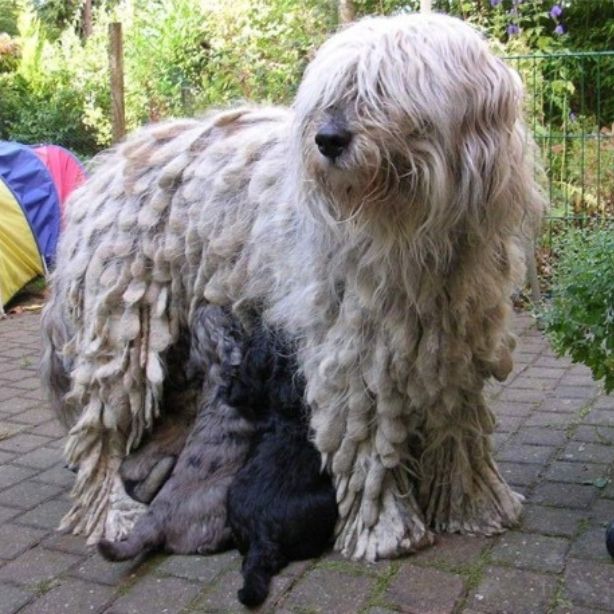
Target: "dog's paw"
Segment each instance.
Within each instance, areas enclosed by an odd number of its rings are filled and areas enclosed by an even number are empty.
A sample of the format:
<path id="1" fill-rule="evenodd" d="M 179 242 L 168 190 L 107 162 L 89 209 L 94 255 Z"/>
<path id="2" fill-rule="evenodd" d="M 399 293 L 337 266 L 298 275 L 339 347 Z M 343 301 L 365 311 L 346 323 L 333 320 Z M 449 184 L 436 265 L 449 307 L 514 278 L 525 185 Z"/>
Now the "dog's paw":
<path id="1" fill-rule="evenodd" d="M 151 468 L 148 474 L 141 481 L 124 479 L 124 486 L 127 493 L 131 498 L 143 503 L 150 503 L 169 477 L 174 467 L 177 457 L 171 456 L 161 458 L 156 464 L 154 464 Z"/>

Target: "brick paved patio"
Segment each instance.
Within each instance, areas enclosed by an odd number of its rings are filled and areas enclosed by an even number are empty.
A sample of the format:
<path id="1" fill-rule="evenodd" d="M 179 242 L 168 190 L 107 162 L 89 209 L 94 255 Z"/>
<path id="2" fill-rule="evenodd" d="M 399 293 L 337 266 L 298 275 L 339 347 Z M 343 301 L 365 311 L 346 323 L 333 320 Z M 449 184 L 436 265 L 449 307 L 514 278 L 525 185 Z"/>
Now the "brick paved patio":
<path id="1" fill-rule="evenodd" d="M 521 527 L 496 538 L 440 537 L 436 546 L 408 559 L 371 565 L 346 561 L 333 554 L 321 560 L 293 564 L 277 577 L 264 611 L 312 613 L 405 612 L 441 614 L 451 612 L 565 613 L 614 612 L 614 565 L 604 549 L 604 525 L 614 517 L 614 480 L 614 445 L 614 398 L 604 396 L 585 368 L 555 357 L 527 314 L 516 317 L 516 330 L 520 337 L 514 374 L 506 384 L 491 389 L 499 424 L 495 437 L 500 466 L 508 481 L 528 498 Z M 117 613 L 229 612 L 242 611 L 234 595 L 240 586 L 239 558 L 234 551 L 213 557 L 156 556 L 142 563 L 109 564 L 86 548 L 81 538 L 56 534 L 53 529 L 69 506 L 68 492 L 74 476 L 61 463 L 62 432 L 49 412 L 39 389 L 37 375 L 39 315 L 25 314 L 0 321 L 0 613 L 110 612 Z"/>

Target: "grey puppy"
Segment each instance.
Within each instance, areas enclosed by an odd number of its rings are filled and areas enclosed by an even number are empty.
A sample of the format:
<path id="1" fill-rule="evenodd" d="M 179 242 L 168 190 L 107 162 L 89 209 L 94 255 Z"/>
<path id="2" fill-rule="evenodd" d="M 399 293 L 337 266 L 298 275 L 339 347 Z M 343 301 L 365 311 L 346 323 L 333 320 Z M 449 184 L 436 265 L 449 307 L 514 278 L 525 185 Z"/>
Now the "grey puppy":
<path id="1" fill-rule="evenodd" d="M 253 435 L 253 426 L 226 402 L 227 395 L 226 386 L 234 379 L 242 358 L 242 329 L 227 309 L 209 305 L 197 309 L 191 325 L 192 341 L 187 371 L 201 371 L 204 375 L 201 401 L 194 425 L 168 479 L 154 498 L 147 513 L 138 520 L 133 530 L 125 540 L 116 542 L 101 540 L 98 544 L 99 551 L 107 560 L 118 561 L 132 558 L 143 552 L 160 549 L 175 553 L 209 553 L 225 548 L 230 544 L 231 536 L 226 517 L 226 499 L 228 489 L 235 475 L 243 464 Z M 171 464 L 163 458 L 153 470 L 164 473 L 164 463 Z"/>

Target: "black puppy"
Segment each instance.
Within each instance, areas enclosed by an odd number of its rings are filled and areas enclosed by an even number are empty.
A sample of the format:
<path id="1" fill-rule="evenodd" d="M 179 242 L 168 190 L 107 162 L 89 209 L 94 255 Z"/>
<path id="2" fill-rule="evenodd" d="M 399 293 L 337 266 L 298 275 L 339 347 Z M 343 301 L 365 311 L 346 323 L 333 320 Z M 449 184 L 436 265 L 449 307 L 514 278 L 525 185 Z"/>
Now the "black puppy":
<path id="1" fill-rule="evenodd" d="M 330 545 L 337 517 L 335 493 L 330 476 L 321 469 L 321 456 L 308 439 L 308 411 L 303 401 L 304 382 L 299 375 L 293 347 L 277 333 L 260 330 L 248 342 L 239 376 L 229 389 L 229 404 L 234 405 L 245 418 L 254 422 L 256 432 L 245 465 L 235 476 L 228 493 L 228 519 L 234 540 L 244 558 L 242 569 L 244 585 L 237 595 L 242 604 L 251 607 L 259 605 L 267 598 L 271 578 L 291 561 L 319 556 Z"/>

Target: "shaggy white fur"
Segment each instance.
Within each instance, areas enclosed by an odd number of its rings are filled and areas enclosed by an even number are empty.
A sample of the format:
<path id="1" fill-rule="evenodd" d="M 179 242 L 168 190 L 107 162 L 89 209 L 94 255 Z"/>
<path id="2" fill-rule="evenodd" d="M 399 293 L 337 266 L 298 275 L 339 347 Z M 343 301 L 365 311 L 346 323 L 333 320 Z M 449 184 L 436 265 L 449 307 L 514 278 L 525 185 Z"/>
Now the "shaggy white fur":
<path id="1" fill-rule="evenodd" d="M 77 500 L 64 525 L 97 538 L 105 531 L 110 492 L 121 459 L 157 421 L 165 372 L 165 357 L 201 301 L 230 306 L 247 324 L 254 310 L 299 339 L 315 442 L 334 475 L 340 514 L 336 547 L 350 557 L 372 559 L 401 555 L 433 541 L 429 530 L 492 534 L 517 521 L 521 499 L 504 482 L 493 461 L 489 440 L 495 419 L 482 398 L 483 383 L 492 376 L 503 380 L 511 368 L 512 337 L 508 331 L 509 295 L 523 275 L 522 242 L 533 233 L 544 203 L 534 180 L 533 148 L 520 120 L 521 86 L 517 75 L 491 53 L 482 37 L 461 21 L 439 14 L 366 19 L 336 34 L 322 47 L 306 72 L 292 108 L 244 108 L 213 114 L 200 121 L 177 121 L 145 128 L 99 159 L 91 180 L 73 196 L 52 282 L 53 295 L 44 315 L 45 350 L 43 369 L 59 412 L 71 427 L 66 450 L 67 460 L 80 466 L 74 493 Z M 317 132 L 332 121 L 352 135 L 348 146 L 334 159 L 321 154 L 315 142 Z"/>

